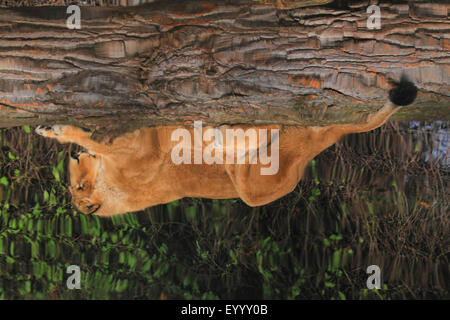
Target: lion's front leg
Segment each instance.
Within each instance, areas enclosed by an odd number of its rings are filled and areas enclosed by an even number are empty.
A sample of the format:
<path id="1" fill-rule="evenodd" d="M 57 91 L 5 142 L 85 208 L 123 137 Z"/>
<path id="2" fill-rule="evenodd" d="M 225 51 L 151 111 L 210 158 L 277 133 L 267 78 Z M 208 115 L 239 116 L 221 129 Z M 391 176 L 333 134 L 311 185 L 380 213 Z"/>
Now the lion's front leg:
<path id="1" fill-rule="evenodd" d="M 51 126 L 38 126 L 35 130 L 36 133 L 45 137 L 57 139 L 61 143 L 71 143 L 69 142 L 77 143 L 81 140 L 86 139 L 90 139 L 91 133 L 79 128 L 68 125 L 55 125 Z"/>
<path id="2" fill-rule="evenodd" d="M 52 126 L 38 126 L 35 130 L 36 133 L 42 136 L 55 139 L 61 143 L 74 143 L 79 145 L 83 147 L 88 150 L 88 152 L 95 154 L 99 153 L 100 154 L 107 152 L 108 146 L 99 143 L 91 139 L 91 132 L 86 131 L 83 129 L 69 125 L 54 125 Z"/>

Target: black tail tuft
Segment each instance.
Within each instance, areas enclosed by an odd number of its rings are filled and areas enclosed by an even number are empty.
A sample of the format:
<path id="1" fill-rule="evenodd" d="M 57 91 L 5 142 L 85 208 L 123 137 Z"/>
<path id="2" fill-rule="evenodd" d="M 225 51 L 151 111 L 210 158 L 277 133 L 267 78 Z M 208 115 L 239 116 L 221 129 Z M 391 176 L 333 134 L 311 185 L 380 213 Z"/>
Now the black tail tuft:
<path id="1" fill-rule="evenodd" d="M 415 99 L 417 95 L 417 87 L 411 82 L 403 75 L 400 80 L 400 82 L 393 82 L 394 86 L 389 92 L 389 100 L 396 105 L 401 106 L 405 106 L 411 104 Z"/>

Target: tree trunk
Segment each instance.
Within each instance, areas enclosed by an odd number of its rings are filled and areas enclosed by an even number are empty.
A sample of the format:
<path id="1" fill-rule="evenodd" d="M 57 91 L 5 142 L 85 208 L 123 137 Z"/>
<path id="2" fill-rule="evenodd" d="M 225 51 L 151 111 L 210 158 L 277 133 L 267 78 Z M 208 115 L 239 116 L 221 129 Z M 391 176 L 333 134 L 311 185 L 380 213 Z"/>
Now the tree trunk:
<path id="1" fill-rule="evenodd" d="M 450 28 L 448 17 L 449 5 L 442 3 L 381 4 L 381 30 L 367 29 L 367 2 L 342 8 L 333 4 L 284 10 L 282 4 L 290 1 L 275 1 L 279 7 L 268 4 L 266 0 L 252 1 L 193 0 L 160 2 L 138 7 L 120 8 L 81 7 L 81 30 L 69 30 L 66 25 L 66 7 L 52 7 L 0 9 L 0 126 L 62 122 L 90 127 L 107 125 L 118 127 L 190 122 L 200 119 L 209 124 L 238 123 L 328 124 L 358 121 L 386 101 L 390 78 L 397 80 L 403 71 L 419 87 L 419 95 L 413 106 L 398 113 L 397 119 L 434 119 L 449 120 Z"/>

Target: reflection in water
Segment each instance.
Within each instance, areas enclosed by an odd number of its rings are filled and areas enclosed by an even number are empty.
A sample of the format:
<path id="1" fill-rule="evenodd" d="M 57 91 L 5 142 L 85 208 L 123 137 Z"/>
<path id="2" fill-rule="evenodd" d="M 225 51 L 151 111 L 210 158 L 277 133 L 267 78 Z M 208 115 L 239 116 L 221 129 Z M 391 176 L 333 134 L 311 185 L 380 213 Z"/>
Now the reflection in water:
<path id="1" fill-rule="evenodd" d="M 396 125 L 383 126 L 374 133 L 362 133 L 382 125 L 397 108 L 389 103 L 363 123 L 322 127 L 246 126 L 199 127 L 166 127 L 144 128 L 116 139 L 110 145 L 90 140 L 90 133 L 71 126 L 38 127 L 35 132 L 63 143 L 71 142 L 87 149 L 69 159 L 69 175 L 65 170 L 65 158 L 70 152 L 52 139 L 40 139 L 27 127 L 2 131 L 0 159 L 0 298 L 176 298 L 195 299 L 270 298 L 274 299 L 315 298 L 351 299 L 380 298 L 438 298 L 448 296 L 448 247 L 444 244 L 448 234 L 448 171 L 445 166 L 447 131 L 434 128 L 436 136 L 425 130 Z M 383 273 L 382 290 L 375 293 L 366 290 L 366 267 L 375 263 Z M 65 272 L 69 265 L 78 265 L 82 271 L 81 290 L 67 290 Z M 76 208 L 91 215 L 79 214 L 70 203 L 70 192 Z M 344 140 L 331 147 L 341 137 L 351 133 Z M 143 212 L 122 215 L 118 214 L 138 210 Z M 100 220 L 99 215 L 112 217 Z"/>
<path id="2" fill-rule="evenodd" d="M 434 137 L 430 142 L 430 146 L 426 145 L 422 146 L 430 152 L 424 152 L 424 161 L 440 161 L 441 166 L 447 169 L 450 169 L 449 139 L 448 129 L 444 121 L 436 121 L 431 124 L 428 124 L 424 126 L 420 126 L 420 122 L 412 121 L 410 127 L 411 129 L 416 130 L 420 128 L 421 131 L 426 132 L 432 132 Z M 420 140 L 416 131 L 413 131 L 415 136 L 418 141 Z"/>
<path id="3" fill-rule="evenodd" d="M 318 155 L 305 170 L 304 176 L 293 192 L 278 200 L 264 206 L 251 208 L 239 200 L 214 200 L 185 198 L 133 214 L 119 215 L 106 219 L 80 214 L 71 206 L 65 162 L 74 146 L 58 144 L 55 140 L 41 138 L 20 127 L 0 131 L 0 297 L 9 299 L 32 298 L 66 299 L 71 298 L 142 298 L 146 299 L 171 298 L 271 298 L 276 299 L 299 298 L 343 298 L 351 299 L 372 298 L 441 298 L 448 295 L 448 257 L 444 239 L 448 238 L 448 172 L 440 166 L 440 159 L 425 162 L 425 154 L 435 152 L 434 132 L 448 134 L 445 125 L 418 123 L 418 129 L 411 129 L 411 123 L 390 123 L 372 132 L 350 135 Z M 384 289 L 376 293 L 365 289 L 367 265 L 381 266 Z M 66 267 L 74 264 L 80 266 L 82 273 L 82 290 L 66 290 Z"/>
<path id="4" fill-rule="evenodd" d="M 385 107 L 368 117 L 366 122 L 355 124 L 340 124 L 323 127 L 243 126 L 223 126 L 219 128 L 202 128 L 200 122 L 194 122 L 194 128 L 173 127 L 169 126 L 163 127 L 144 128 L 118 138 L 110 145 L 99 143 L 91 139 L 89 133 L 75 127 L 56 125 L 52 127 L 37 127 L 36 132 L 44 136 L 57 139 L 60 143 L 73 142 L 88 150 L 71 159 L 69 164 L 70 176 L 70 191 L 77 208 L 84 213 L 105 216 L 142 210 L 148 207 L 171 202 L 184 197 L 193 197 L 217 199 L 241 198 L 248 206 L 261 206 L 276 200 L 291 192 L 302 178 L 305 167 L 315 156 L 333 144 L 345 134 L 369 131 L 381 126 L 398 108 L 389 102 Z"/>

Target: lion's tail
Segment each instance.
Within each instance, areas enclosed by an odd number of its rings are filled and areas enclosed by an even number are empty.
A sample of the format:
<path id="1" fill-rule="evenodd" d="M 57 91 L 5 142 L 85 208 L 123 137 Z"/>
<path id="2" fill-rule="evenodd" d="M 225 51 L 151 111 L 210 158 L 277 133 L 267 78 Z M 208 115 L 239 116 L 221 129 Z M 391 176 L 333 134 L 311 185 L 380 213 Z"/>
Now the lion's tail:
<path id="1" fill-rule="evenodd" d="M 399 82 L 393 82 L 393 88 L 389 92 L 389 100 L 394 104 L 398 106 L 405 106 L 413 103 L 416 98 L 417 94 L 417 87 L 410 81 L 408 79 L 405 75 L 402 75 Z"/>

